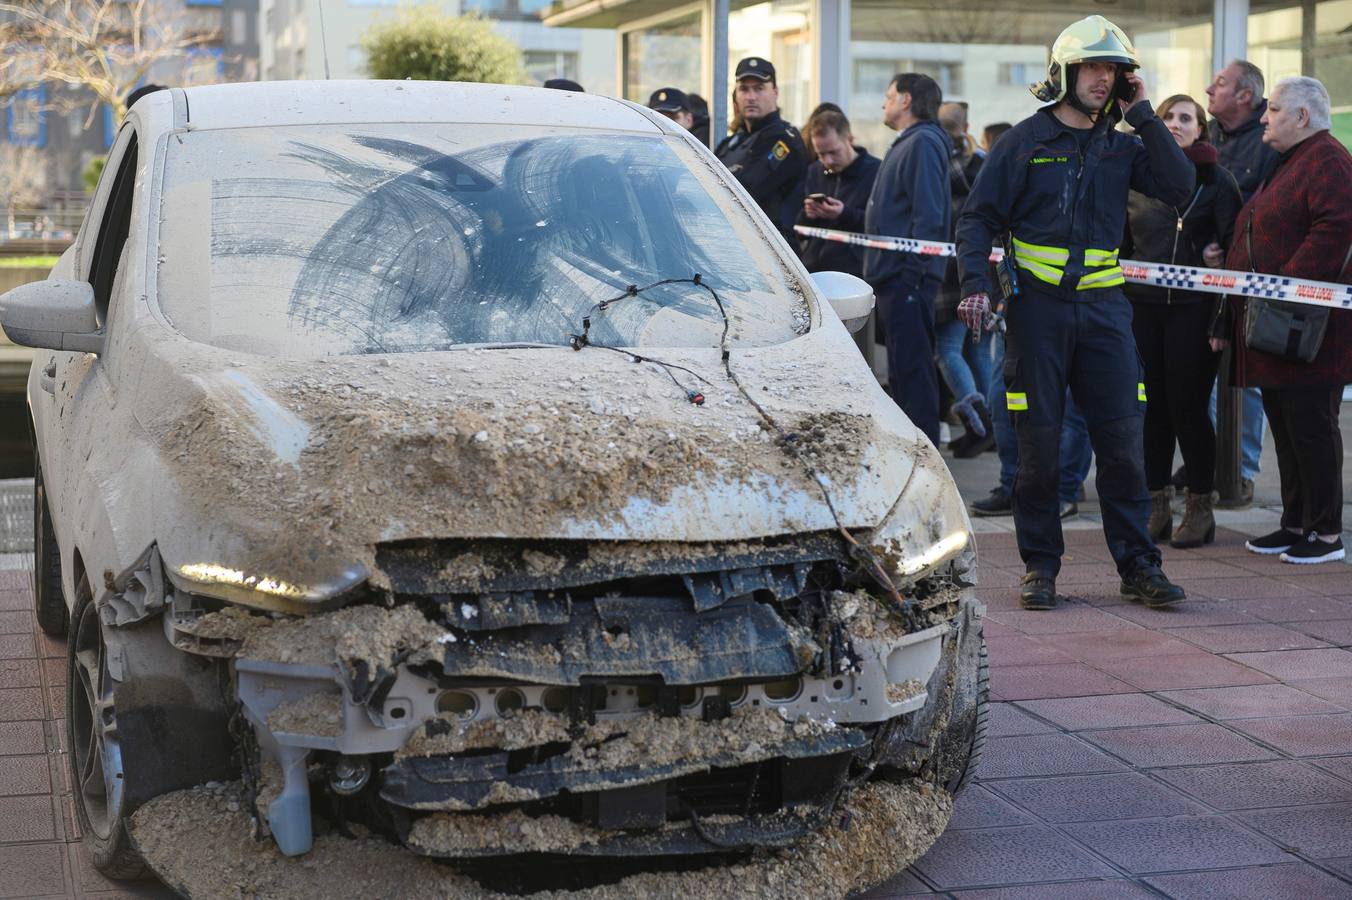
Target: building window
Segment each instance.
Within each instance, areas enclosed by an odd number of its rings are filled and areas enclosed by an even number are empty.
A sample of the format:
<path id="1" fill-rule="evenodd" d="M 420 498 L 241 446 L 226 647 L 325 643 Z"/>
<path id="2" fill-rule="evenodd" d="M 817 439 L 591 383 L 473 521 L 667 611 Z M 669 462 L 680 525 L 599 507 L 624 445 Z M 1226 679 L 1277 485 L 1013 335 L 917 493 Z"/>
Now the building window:
<path id="1" fill-rule="evenodd" d="M 478 12 L 489 18 L 512 19 L 538 19 L 551 4 L 552 0 L 465 0 L 461 7 L 467 12 Z"/>
<path id="2" fill-rule="evenodd" d="M 1329 92 L 1332 110 L 1332 133 L 1346 146 L 1352 149 L 1352 0 L 1327 0 L 1306 6 L 1312 6 L 1313 15 L 1305 18 L 1301 3 L 1280 3 L 1277 8 L 1267 8 L 1269 4 L 1254 3 L 1248 19 L 1248 45 L 1247 58 L 1264 72 L 1268 96 L 1277 81 L 1288 76 L 1305 75 L 1319 79 Z M 1306 28 L 1313 23 L 1312 33 Z"/>
<path id="3" fill-rule="evenodd" d="M 871 149 L 885 150 L 896 134 L 880 122 L 881 99 L 892 76 L 905 71 L 921 72 L 937 79 L 946 99 L 967 101 L 972 133 L 979 136 L 986 124 L 1021 121 L 1040 107 L 1027 86 L 1045 78 L 1048 47 L 1066 25 L 1090 14 L 1105 14 L 1131 36 L 1139 52 L 1150 97 L 1162 98 L 1181 91 L 1200 98 L 1211 77 L 1213 0 L 1137 0 L 1108 9 L 1094 0 L 1027 0 L 1015 14 L 993 14 L 989 5 L 949 4 L 937 6 L 913 0 L 852 0 L 850 53 L 853 60 L 850 89 L 846 104 L 856 138 Z M 1332 0 L 1350 5 L 1352 0 Z"/>
<path id="4" fill-rule="evenodd" d="M 532 81 L 540 83 L 552 78 L 565 78 L 576 81 L 579 79 L 579 64 L 577 52 L 553 51 L 536 51 L 526 50 L 523 55 L 524 66 L 529 77 Z"/>
<path id="5" fill-rule="evenodd" d="M 686 91 L 699 91 L 702 84 L 702 56 L 701 13 L 693 12 L 656 25 L 625 32 L 623 36 L 623 97 L 644 104 L 653 92 L 662 87 L 677 87 Z"/>
<path id="6" fill-rule="evenodd" d="M 242 45 L 247 43 L 248 37 L 246 12 L 241 9 L 236 9 L 231 11 L 231 43 L 235 45 Z"/>
<path id="7" fill-rule="evenodd" d="M 11 98 L 6 109 L 6 130 L 9 143 L 26 146 L 41 147 L 46 146 L 46 112 L 44 108 L 46 101 L 45 87 L 40 87 L 18 90 Z"/>

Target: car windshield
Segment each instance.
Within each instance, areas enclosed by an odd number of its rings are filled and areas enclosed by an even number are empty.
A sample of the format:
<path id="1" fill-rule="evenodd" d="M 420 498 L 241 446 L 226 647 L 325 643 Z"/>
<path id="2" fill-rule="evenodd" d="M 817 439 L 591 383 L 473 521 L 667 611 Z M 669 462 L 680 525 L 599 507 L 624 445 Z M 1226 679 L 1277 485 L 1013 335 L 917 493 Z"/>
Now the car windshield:
<path id="1" fill-rule="evenodd" d="M 542 135 L 539 128 L 475 124 L 405 124 L 396 126 L 336 125 L 187 132 L 168 141 L 160 215 L 158 293 L 160 307 L 173 326 L 195 341 L 271 355 L 300 356 L 428 351 L 466 345 L 517 343 L 567 345 L 589 316 L 591 342 L 624 347 L 717 347 L 724 326 L 722 315 L 708 292 L 688 281 L 656 286 L 599 311 L 596 303 L 666 279 L 690 279 L 698 273 L 724 300 L 732 344 L 760 346 L 786 341 L 807 328 L 807 309 L 796 280 L 775 255 L 759 222 L 749 216 L 693 150 L 671 137 L 564 130 Z"/>

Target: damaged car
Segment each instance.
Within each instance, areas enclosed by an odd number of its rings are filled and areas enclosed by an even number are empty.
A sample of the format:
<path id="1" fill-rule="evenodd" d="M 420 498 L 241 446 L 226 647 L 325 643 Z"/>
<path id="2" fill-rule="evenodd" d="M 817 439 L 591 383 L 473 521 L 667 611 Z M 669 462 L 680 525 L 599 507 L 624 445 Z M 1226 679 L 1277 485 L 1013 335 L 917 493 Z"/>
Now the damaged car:
<path id="1" fill-rule="evenodd" d="M 0 298 L 0 321 L 11 340 L 38 349 L 28 388 L 37 456 L 35 602 L 42 629 L 67 636 L 69 754 L 79 826 L 97 869 L 116 878 L 140 873 L 127 818 L 154 797 L 209 781 L 243 780 L 260 836 L 294 857 L 313 847 L 315 818 L 376 833 L 421 855 L 455 860 L 536 852 L 655 857 L 786 847 L 818 827 L 868 779 L 921 780 L 953 793 L 972 775 L 984 738 L 988 692 L 971 523 L 941 457 L 882 391 L 849 335 L 872 310 L 868 286 L 838 272 L 809 276 L 737 182 L 683 130 L 635 103 L 510 86 L 397 82 L 282 82 L 164 90 L 139 100 L 119 132 L 80 235 L 47 279 Z"/>

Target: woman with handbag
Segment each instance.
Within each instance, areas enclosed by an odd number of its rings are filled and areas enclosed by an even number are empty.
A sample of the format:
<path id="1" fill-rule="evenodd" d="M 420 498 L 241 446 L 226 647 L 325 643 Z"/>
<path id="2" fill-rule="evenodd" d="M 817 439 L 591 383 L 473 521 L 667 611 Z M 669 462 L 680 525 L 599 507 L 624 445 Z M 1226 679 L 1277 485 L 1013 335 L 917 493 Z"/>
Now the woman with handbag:
<path id="1" fill-rule="evenodd" d="M 1153 540 L 1171 539 L 1174 548 L 1196 547 L 1214 540 L 1215 522 L 1212 503 L 1215 463 L 1215 433 L 1207 409 L 1220 358 L 1207 345 L 1216 305 L 1210 294 L 1129 282 L 1124 290 L 1133 307 L 1133 330 L 1144 371 L 1146 406 L 1144 425 L 1144 462 L 1153 508 L 1147 525 Z M 1129 195 L 1127 232 L 1121 254 L 1130 259 L 1189 266 L 1204 266 L 1207 254 L 1218 259 L 1230 242 L 1235 220 L 1243 201 L 1236 179 L 1217 163 L 1217 151 L 1208 138 L 1206 115 L 1200 104 L 1187 95 L 1172 95 L 1158 106 L 1157 113 L 1196 168 L 1196 186 L 1190 199 L 1177 208 L 1134 191 Z M 1185 513 L 1176 534 L 1173 530 L 1170 477 L 1176 444 L 1181 452 L 1188 479 Z"/>
<path id="2" fill-rule="evenodd" d="M 1263 406 L 1271 425 L 1279 467 L 1283 508 L 1280 529 L 1245 543 L 1254 554 L 1279 554 L 1283 562 L 1311 564 L 1344 559 L 1345 551 L 1341 541 L 1343 492 L 1342 477 L 1343 449 L 1338 419 L 1343 386 L 1352 381 L 1352 310 L 1256 299 L 1231 301 L 1237 385 L 1263 387 Z M 1330 99 L 1322 83 L 1310 77 L 1289 77 L 1277 83 L 1263 117 L 1264 141 L 1281 154 L 1276 170 L 1240 212 L 1227 258 L 1227 268 L 1329 282 L 1352 283 L 1352 156 L 1330 133 Z"/>

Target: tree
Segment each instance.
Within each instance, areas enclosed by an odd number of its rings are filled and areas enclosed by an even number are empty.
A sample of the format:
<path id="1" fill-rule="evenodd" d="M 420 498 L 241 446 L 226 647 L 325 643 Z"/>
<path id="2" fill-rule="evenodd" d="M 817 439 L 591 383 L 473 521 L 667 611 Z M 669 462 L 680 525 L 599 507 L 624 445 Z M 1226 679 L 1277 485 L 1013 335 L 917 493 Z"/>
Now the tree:
<path id="1" fill-rule="evenodd" d="M 18 209 L 24 207 L 32 208 L 41 205 L 45 197 L 46 177 L 44 162 L 39 150 L 35 147 L 4 143 L 0 147 L 0 202 L 6 211 L 6 233 L 11 238 L 16 237 L 16 214 Z"/>
<path id="2" fill-rule="evenodd" d="M 362 37 L 362 45 L 368 54 L 367 72 L 374 79 L 404 79 L 519 84 L 526 81 L 519 48 L 508 39 L 496 33 L 489 22 L 477 16 L 451 17 L 427 6 L 401 11 L 393 21 L 372 26 Z"/>
<path id="3" fill-rule="evenodd" d="M 47 104 L 63 111 L 88 106 L 87 128 L 99 107 L 106 104 L 118 120 L 125 114 L 125 96 L 146 79 L 154 68 L 171 59 L 188 63 L 196 52 L 219 44 L 219 12 L 214 17 L 189 14 L 171 0 L 0 0 L 0 102 L 22 89 L 55 83 L 84 90 L 53 92 Z M 184 65 L 185 78 L 190 78 L 196 67 Z"/>

